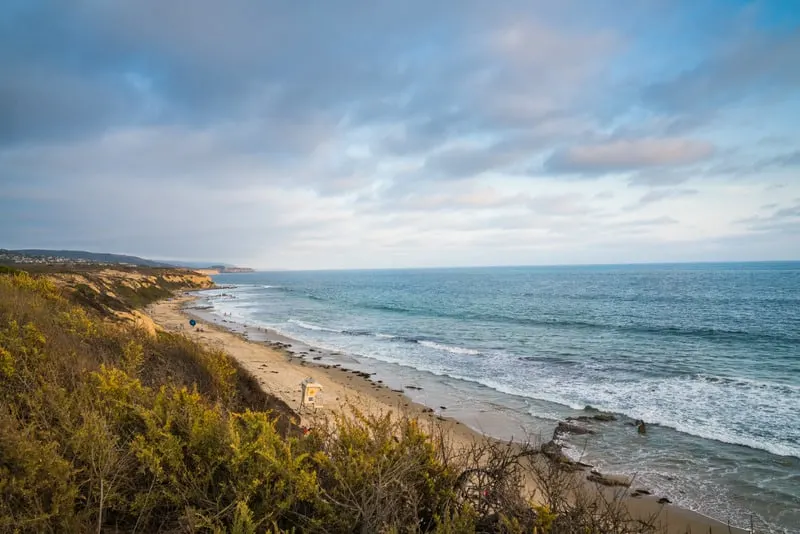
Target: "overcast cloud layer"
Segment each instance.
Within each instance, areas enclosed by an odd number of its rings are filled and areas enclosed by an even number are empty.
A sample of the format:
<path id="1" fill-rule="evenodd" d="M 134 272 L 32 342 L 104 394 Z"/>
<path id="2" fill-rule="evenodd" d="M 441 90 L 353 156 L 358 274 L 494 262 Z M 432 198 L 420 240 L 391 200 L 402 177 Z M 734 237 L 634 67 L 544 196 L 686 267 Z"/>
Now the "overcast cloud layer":
<path id="1" fill-rule="evenodd" d="M 329 268 L 727 260 L 799 259 L 800 241 L 800 6 L 792 0 L 648 0 L 366 1 L 306 2 L 247 0 L 138 0 L 134 2 L 9 0 L 0 11 L 0 248 L 71 248 L 136 254 L 150 258 L 224 261 L 264 268 Z"/>

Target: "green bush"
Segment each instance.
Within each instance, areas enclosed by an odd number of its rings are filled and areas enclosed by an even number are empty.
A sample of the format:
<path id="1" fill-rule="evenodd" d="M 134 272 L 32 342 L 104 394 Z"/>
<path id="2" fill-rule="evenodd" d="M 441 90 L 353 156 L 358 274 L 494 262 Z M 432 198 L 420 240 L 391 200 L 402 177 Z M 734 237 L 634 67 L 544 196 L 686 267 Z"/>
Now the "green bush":
<path id="1" fill-rule="evenodd" d="M 5 265 L 0 265 L 0 275 L 7 274 L 16 274 L 20 272 L 18 269 Z"/>

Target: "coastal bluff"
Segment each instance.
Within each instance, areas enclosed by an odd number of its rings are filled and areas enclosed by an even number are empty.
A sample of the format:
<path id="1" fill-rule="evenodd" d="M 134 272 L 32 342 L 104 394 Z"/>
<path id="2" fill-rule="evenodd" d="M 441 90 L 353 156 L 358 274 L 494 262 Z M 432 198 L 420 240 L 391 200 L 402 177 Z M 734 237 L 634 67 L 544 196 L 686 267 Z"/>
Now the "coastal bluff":
<path id="1" fill-rule="evenodd" d="M 47 273 L 47 277 L 57 286 L 72 294 L 75 300 L 95 310 L 103 316 L 141 328 L 154 336 L 158 328 L 152 320 L 138 309 L 158 300 L 169 297 L 175 290 L 198 289 L 207 289 L 215 285 L 208 275 L 185 269 L 153 268 L 128 268 L 119 266 L 96 268 L 86 267 Z"/>

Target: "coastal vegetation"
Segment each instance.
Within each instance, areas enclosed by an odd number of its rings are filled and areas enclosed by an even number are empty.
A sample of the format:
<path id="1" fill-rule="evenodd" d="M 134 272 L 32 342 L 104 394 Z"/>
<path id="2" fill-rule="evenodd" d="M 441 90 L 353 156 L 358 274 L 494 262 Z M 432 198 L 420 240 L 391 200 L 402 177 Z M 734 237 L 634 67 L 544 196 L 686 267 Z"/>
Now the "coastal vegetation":
<path id="1" fill-rule="evenodd" d="M 66 273 L 34 273 L 4 268 L 0 282 L 0 532 L 306 532 L 467 533 L 471 532 L 544 533 L 656 532 L 654 518 L 631 517 L 620 493 L 588 492 L 574 481 L 568 461 L 552 460 L 527 445 L 513 446 L 488 440 L 459 451 L 452 446 L 445 431 L 412 418 L 393 415 L 336 414 L 308 429 L 300 427 L 298 417 L 284 402 L 264 392 L 253 376 L 222 351 L 205 348 L 185 337 L 130 320 L 137 307 L 164 296 L 177 287 L 207 287 L 209 279 L 186 273 L 94 270 Z"/>

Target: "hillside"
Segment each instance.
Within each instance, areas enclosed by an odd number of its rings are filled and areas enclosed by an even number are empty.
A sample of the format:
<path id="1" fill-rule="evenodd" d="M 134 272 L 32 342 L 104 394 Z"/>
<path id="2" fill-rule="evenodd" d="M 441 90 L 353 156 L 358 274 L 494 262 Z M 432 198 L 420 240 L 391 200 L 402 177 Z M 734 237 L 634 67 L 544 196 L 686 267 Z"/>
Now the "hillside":
<path id="1" fill-rule="evenodd" d="M 26 249 L 20 250 L 0 251 L 12 255 L 16 255 L 33 259 L 36 258 L 46 261 L 62 263 L 69 260 L 86 263 L 119 264 L 125 264 L 138 266 L 159 267 L 171 267 L 170 264 L 165 263 L 128 255 L 105 253 L 97 253 L 84 251 L 66 250 Z"/>

